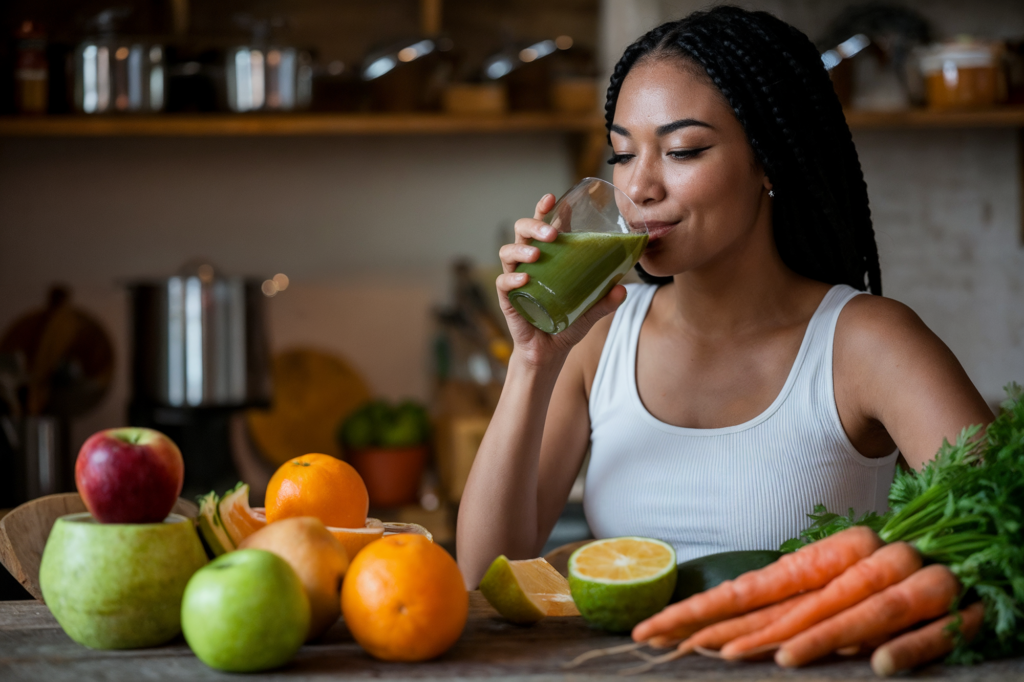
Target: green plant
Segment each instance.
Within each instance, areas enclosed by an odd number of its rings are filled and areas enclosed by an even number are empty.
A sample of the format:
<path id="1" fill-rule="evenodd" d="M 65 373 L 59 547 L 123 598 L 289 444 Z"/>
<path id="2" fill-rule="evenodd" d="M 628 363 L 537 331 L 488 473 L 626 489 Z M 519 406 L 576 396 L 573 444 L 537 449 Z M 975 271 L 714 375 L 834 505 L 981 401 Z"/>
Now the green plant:
<path id="1" fill-rule="evenodd" d="M 423 405 L 409 399 L 395 406 L 382 399 L 366 403 L 350 415 L 342 422 L 338 431 L 338 437 L 343 449 L 348 451 L 377 447 L 406 447 L 424 444 L 430 439 L 430 424 L 427 412 Z"/>

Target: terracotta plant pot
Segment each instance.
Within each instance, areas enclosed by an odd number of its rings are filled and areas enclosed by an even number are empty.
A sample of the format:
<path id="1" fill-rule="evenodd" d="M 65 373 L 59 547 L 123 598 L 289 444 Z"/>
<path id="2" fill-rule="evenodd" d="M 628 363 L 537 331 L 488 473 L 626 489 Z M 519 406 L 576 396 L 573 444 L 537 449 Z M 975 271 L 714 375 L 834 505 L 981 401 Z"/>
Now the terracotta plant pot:
<path id="1" fill-rule="evenodd" d="M 347 459 L 360 475 L 367 486 L 370 504 L 374 507 L 395 507 L 415 503 L 418 499 L 420 484 L 427 458 L 428 451 L 426 445 L 397 448 L 371 448 L 347 452 Z"/>

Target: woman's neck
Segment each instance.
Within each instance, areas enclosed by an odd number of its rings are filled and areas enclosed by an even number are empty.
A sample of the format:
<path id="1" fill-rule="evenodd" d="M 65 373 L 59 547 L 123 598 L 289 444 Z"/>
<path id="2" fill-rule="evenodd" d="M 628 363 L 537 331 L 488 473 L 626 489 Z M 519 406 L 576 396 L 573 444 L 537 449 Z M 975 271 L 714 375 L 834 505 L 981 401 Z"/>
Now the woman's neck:
<path id="1" fill-rule="evenodd" d="M 824 285 L 796 274 L 784 264 L 774 242 L 769 220 L 767 225 L 759 225 L 749 237 L 714 261 L 675 276 L 673 284 L 669 289 L 669 305 L 666 311 L 672 318 L 671 323 L 707 339 L 727 338 L 756 333 L 764 329 L 790 324 L 806 319 L 818 305 Z"/>

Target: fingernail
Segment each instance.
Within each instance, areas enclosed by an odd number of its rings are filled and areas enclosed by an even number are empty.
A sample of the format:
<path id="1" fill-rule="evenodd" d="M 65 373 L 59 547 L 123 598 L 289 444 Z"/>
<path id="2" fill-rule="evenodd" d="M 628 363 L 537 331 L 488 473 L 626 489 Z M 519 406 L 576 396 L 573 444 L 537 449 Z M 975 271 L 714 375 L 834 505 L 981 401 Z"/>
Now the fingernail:
<path id="1" fill-rule="evenodd" d="M 554 228 L 548 227 L 543 229 L 542 234 L 544 237 L 553 236 L 556 234 Z"/>

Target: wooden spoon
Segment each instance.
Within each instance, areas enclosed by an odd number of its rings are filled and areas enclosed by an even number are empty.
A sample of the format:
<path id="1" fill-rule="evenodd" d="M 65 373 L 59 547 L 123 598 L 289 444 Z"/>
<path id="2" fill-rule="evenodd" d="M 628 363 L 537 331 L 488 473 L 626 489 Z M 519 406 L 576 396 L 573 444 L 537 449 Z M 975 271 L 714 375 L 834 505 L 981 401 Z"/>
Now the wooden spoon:
<path id="1" fill-rule="evenodd" d="M 43 551 L 50 532 L 57 518 L 64 515 L 88 511 L 79 493 L 63 493 L 43 497 L 24 503 L 7 514 L 0 521 L 0 562 L 31 595 L 42 603 L 43 599 L 39 584 L 39 568 Z M 192 502 L 179 497 L 171 512 L 194 519 L 198 516 L 198 506 Z"/>

